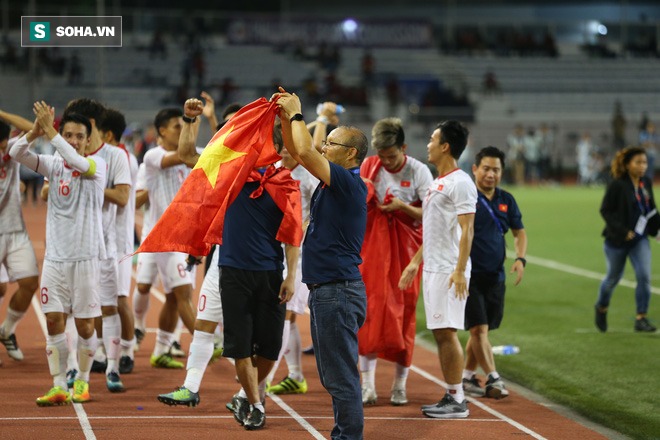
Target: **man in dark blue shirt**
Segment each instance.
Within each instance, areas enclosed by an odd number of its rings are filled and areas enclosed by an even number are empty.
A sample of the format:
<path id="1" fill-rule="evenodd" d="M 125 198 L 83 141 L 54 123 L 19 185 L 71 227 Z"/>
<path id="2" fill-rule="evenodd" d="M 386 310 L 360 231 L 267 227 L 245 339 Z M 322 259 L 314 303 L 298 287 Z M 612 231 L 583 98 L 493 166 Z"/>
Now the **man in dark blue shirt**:
<path id="1" fill-rule="evenodd" d="M 474 237 L 470 256 L 472 264 L 471 278 L 465 312 L 465 328 L 469 329 L 470 335 L 466 347 L 466 364 L 463 375 L 463 385 L 466 393 L 500 399 L 509 395 L 496 369 L 491 345 L 488 338 L 488 332 L 498 328 L 503 317 L 505 288 L 504 262 L 506 257 L 505 233 L 510 229 L 514 237 L 514 246 L 517 256 L 510 271 L 518 276 L 513 285 L 518 285 L 523 277 L 527 244 L 527 238 L 516 201 L 511 194 L 497 187 L 501 180 L 505 156 L 503 151 L 489 145 L 478 152 L 472 169 L 478 191 L 478 199 L 474 225 Z M 485 392 L 475 374 L 478 365 L 488 376 Z"/>
<path id="2" fill-rule="evenodd" d="M 367 208 L 366 203 L 367 189 L 360 176 L 359 167 L 367 153 L 368 143 L 366 136 L 356 127 L 340 126 L 331 132 L 323 143 L 322 154 L 314 148 L 311 136 L 304 122 L 299 98 L 280 89 L 280 93 L 273 96 L 280 106 L 284 144 L 294 158 L 321 181 L 312 197 L 309 224 L 303 246 L 302 263 L 302 280 L 310 287 L 309 304 L 311 315 L 311 330 L 318 370 L 322 384 L 332 396 L 335 424 L 331 433 L 331 439 L 363 439 L 364 420 L 359 372 L 357 367 L 358 353 L 357 332 L 364 322 L 366 314 L 366 293 L 358 267 L 361 262 L 360 252 L 366 228 Z M 319 117 L 318 122 L 325 133 L 325 121 Z"/>

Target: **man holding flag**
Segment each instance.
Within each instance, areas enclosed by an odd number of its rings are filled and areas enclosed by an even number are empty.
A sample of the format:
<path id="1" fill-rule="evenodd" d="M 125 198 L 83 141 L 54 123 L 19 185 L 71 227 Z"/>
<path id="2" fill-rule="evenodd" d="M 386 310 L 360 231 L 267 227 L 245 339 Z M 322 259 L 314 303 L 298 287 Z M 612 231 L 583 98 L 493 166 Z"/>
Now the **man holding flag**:
<path id="1" fill-rule="evenodd" d="M 222 311 L 224 316 L 224 356 L 235 358 L 237 375 L 243 388 L 231 401 L 235 419 L 248 430 L 261 429 L 265 424 L 265 411 L 258 387 L 272 367 L 280 351 L 286 303 L 294 292 L 295 269 L 288 272 L 286 280 L 282 280 L 283 256 L 281 241 L 286 244 L 285 252 L 289 267 L 295 267 L 302 234 L 302 224 L 299 187 L 285 168 L 275 168 L 272 164 L 280 159 L 275 150 L 273 140 L 273 124 L 278 106 L 262 98 L 242 108 L 213 138 L 200 156 L 193 155 L 189 165 L 196 161 L 195 167 L 170 206 L 138 251 L 175 250 L 196 255 L 206 255 L 211 244 L 218 243 Z M 196 118 L 202 103 L 188 102 L 185 108 L 184 122 L 190 126 L 184 128 L 181 142 L 187 142 L 197 134 Z M 219 317 L 207 312 L 218 312 L 217 298 L 213 303 L 200 296 L 198 324 L 217 323 Z M 199 364 L 199 359 L 206 358 L 204 349 L 192 344 L 188 367 Z M 211 331 L 200 327 L 193 336 Z"/>

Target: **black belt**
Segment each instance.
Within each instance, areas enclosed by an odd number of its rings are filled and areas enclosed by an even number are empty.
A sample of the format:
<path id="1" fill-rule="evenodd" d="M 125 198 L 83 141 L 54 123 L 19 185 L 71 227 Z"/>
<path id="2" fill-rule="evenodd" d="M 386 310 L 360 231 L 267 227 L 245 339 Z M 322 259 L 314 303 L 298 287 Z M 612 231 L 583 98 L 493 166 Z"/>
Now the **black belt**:
<path id="1" fill-rule="evenodd" d="M 308 289 L 311 291 L 325 285 L 332 284 L 344 283 L 346 286 L 351 281 L 347 280 L 333 280 L 327 282 L 319 283 L 307 284 Z"/>

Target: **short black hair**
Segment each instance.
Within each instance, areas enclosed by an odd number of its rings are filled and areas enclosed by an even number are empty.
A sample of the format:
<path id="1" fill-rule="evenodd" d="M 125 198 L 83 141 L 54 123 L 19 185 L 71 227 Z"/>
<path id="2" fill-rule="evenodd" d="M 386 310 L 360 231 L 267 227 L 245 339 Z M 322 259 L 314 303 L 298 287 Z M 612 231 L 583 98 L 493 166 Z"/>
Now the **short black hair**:
<path id="1" fill-rule="evenodd" d="M 477 167 L 480 165 L 482 158 L 487 157 L 498 158 L 500 161 L 502 169 L 506 168 L 505 167 L 505 153 L 499 149 L 493 146 L 488 146 L 481 149 L 475 156 L 475 164 Z"/>
<path id="2" fill-rule="evenodd" d="M 447 142 L 450 146 L 451 156 L 457 161 L 465 149 L 469 133 L 467 128 L 457 120 L 447 120 L 438 124 L 436 128 L 441 130 L 440 144 Z"/>
<path id="3" fill-rule="evenodd" d="M 238 112 L 242 107 L 239 103 L 234 102 L 229 104 L 224 108 L 222 112 L 221 117 L 223 120 L 226 119 L 227 115 Z"/>
<path id="4" fill-rule="evenodd" d="M 64 114 L 60 122 L 59 129 L 61 134 L 66 123 L 72 122 L 77 124 L 81 124 L 85 126 L 87 131 L 88 138 L 91 135 L 92 127 L 90 120 L 86 117 L 82 115 L 75 113 L 70 112 Z"/>
<path id="5" fill-rule="evenodd" d="M 124 115 L 119 111 L 114 109 L 108 108 L 105 112 L 103 117 L 100 122 L 97 122 L 97 127 L 99 130 L 112 133 L 115 140 L 119 142 L 126 127 L 126 121 Z"/>
<path id="6" fill-rule="evenodd" d="M 2 121 L 0 121 L 0 142 L 4 141 L 4 140 L 8 139 L 11 131 L 11 126 Z"/>
<path id="7" fill-rule="evenodd" d="M 405 142 L 405 134 L 402 125 L 401 119 L 392 117 L 383 119 L 376 122 L 372 129 L 372 138 L 371 145 L 374 149 L 379 150 L 389 149 L 394 146 L 401 150 Z"/>
<path id="8" fill-rule="evenodd" d="M 160 135 L 159 128 L 166 127 L 170 119 L 174 118 L 178 118 L 183 116 L 182 110 L 178 108 L 166 108 L 159 111 L 155 118 L 154 123 L 156 130 L 158 135 Z"/>
<path id="9" fill-rule="evenodd" d="M 105 111 L 105 106 L 96 100 L 88 98 L 78 98 L 69 102 L 64 110 L 63 117 L 70 113 L 76 113 L 89 119 L 93 119 L 97 125 L 101 119 L 102 119 Z"/>

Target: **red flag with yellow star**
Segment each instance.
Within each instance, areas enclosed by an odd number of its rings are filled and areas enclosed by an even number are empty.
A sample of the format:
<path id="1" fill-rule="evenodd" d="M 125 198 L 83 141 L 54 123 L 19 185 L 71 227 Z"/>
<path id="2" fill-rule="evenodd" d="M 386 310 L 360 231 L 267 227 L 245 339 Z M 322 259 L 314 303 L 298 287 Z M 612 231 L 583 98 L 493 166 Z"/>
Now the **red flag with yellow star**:
<path id="1" fill-rule="evenodd" d="M 221 244 L 225 212 L 244 185 L 253 168 L 269 165 L 280 159 L 274 148 L 272 137 L 274 121 L 278 108 L 274 102 L 270 102 L 263 97 L 242 108 L 215 134 L 202 153 L 197 163 L 164 213 L 136 252 L 182 252 L 198 256 L 208 254 L 211 244 Z"/>

